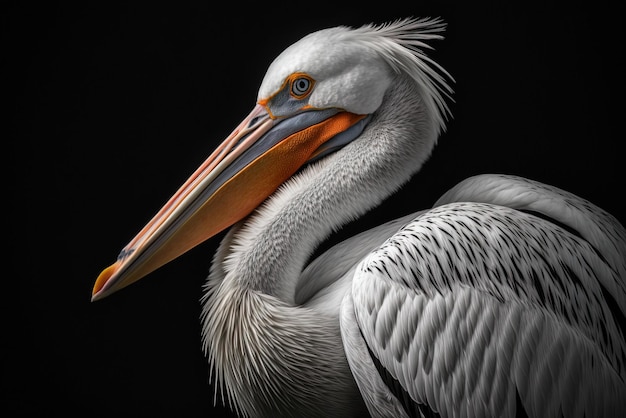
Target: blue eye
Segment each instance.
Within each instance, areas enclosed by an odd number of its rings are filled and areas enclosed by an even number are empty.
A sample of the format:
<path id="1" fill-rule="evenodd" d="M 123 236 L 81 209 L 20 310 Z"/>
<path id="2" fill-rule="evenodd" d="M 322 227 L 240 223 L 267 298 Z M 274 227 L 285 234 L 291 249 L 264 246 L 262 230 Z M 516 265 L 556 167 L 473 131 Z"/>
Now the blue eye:
<path id="1" fill-rule="evenodd" d="M 312 78 L 307 75 L 301 74 L 293 74 L 291 78 L 291 95 L 297 99 L 301 99 L 307 96 L 311 92 L 314 82 Z"/>
<path id="2" fill-rule="evenodd" d="M 306 94 L 310 87 L 310 82 L 311 81 L 306 78 L 302 77 L 295 80 L 292 85 L 292 91 L 296 96 L 300 96 Z"/>

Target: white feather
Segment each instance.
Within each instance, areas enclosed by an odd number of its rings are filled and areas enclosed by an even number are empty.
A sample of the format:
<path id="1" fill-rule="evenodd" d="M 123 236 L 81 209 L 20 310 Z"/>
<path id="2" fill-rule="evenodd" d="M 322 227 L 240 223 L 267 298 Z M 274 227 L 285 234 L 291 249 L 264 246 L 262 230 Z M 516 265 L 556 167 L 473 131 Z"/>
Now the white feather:
<path id="1" fill-rule="evenodd" d="M 203 343 L 222 397 L 242 416 L 405 416 L 436 411 L 442 416 L 513 416 L 519 407 L 531 416 L 615 416 L 626 404 L 625 340 L 618 323 L 626 310 L 625 274 L 626 232 L 610 215 L 580 198 L 546 185 L 509 176 L 475 176 L 452 189 L 431 209 L 387 224 L 337 245 L 306 267 L 307 259 L 327 236 L 381 202 L 414 175 L 429 156 L 448 116 L 449 74 L 424 54 L 428 41 L 441 38 L 441 21 L 408 19 L 385 25 L 326 29 L 310 35 L 290 47 L 271 64 L 259 90 L 259 100 L 273 97 L 293 73 L 306 72 L 316 83 L 308 105 L 320 108 L 332 107 L 373 116 L 359 138 L 292 177 L 260 207 L 226 235 L 214 259 L 203 300 Z"/>

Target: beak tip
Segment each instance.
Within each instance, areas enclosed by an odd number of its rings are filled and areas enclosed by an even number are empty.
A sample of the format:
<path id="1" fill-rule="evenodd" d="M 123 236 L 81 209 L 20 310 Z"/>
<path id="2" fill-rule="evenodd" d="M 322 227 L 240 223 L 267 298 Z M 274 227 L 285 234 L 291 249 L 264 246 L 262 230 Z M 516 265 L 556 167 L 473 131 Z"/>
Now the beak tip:
<path id="1" fill-rule="evenodd" d="M 110 280 L 119 267 L 120 262 L 119 261 L 103 270 L 98 277 L 93 287 L 91 300 L 92 302 L 97 301 L 102 299 L 112 292 L 110 288 Z"/>

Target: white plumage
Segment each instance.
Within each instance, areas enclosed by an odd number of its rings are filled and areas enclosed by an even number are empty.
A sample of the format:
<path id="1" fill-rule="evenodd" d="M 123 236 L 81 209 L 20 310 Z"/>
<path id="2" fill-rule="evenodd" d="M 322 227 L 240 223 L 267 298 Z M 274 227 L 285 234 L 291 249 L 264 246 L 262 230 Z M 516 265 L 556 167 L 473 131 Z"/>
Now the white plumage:
<path id="1" fill-rule="evenodd" d="M 626 237 L 621 229 L 608 229 L 610 217 L 587 202 L 563 191 L 523 179 L 507 176 L 479 176 L 460 184 L 455 190 L 471 190 L 476 202 L 454 201 L 455 189 L 440 201 L 441 205 L 415 218 L 367 257 L 358 267 L 348 298 L 352 299 L 352 311 L 346 310 L 341 329 L 358 327 L 363 338 L 350 340 L 356 345 L 367 345 L 375 357 L 418 403 L 429 405 L 443 416 L 514 416 L 520 406 L 530 416 L 615 416 L 624 411 L 624 345 L 620 325 L 624 316 L 616 306 L 623 306 L 625 293 L 618 273 L 624 269 L 624 260 L 607 261 L 591 242 L 595 240 L 605 248 L 624 248 Z M 524 212 L 530 205 L 539 213 L 568 212 L 571 224 L 597 219 L 596 228 L 605 230 L 587 238 L 585 232 L 571 233 L 566 228 Z M 479 203 L 482 189 L 493 197 L 489 200 L 510 204 Z"/>
<path id="2" fill-rule="evenodd" d="M 444 194 L 434 207 L 388 223 L 350 238 L 308 263 L 316 247 L 335 230 L 381 202 L 417 172 L 432 151 L 447 115 L 448 74 L 422 52 L 428 40 L 441 38 L 441 21 L 408 19 L 380 26 L 330 28 L 311 34 L 284 51 L 271 65 L 259 89 L 258 106 L 226 142 L 226 149 L 205 164 L 210 178 L 204 182 L 202 167 L 145 230 L 123 250 L 117 264 L 104 272 L 94 288 L 94 300 L 103 297 L 139 278 L 180 253 L 177 231 L 203 214 L 201 225 L 222 220 L 203 215 L 205 201 L 215 213 L 224 213 L 219 204 L 231 187 L 243 202 L 255 194 L 245 185 L 258 179 L 265 193 L 257 208 L 239 209 L 234 198 L 225 206 L 242 215 L 222 221 L 225 228 L 240 219 L 225 236 L 215 256 L 202 302 L 203 344 L 219 389 L 216 395 L 242 416 L 439 416 L 443 417 L 488 416 L 619 416 L 626 408 L 624 317 L 626 309 L 626 231 L 611 215 L 571 193 L 526 179 L 503 175 L 474 176 Z M 261 174 L 280 170 L 292 157 L 301 159 L 273 189 Z M 301 145 L 336 128 L 338 133 L 303 151 Z M 347 115 L 352 118 L 349 127 L 335 128 L 334 122 Z M 333 122 L 320 131 L 307 131 L 329 121 Z"/>

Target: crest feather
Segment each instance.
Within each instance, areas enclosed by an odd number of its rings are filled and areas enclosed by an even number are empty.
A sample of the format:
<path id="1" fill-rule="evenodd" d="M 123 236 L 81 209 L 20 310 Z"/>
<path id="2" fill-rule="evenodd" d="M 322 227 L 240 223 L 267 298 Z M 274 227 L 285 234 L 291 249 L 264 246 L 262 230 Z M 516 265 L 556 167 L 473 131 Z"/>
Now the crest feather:
<path id="1" fill-rule="evenodd" d="M 447 80 L 454 82 L 453 77 L 440 65 L 434 61 L 423 52 L 434 48 L 426 42 L 433 40 L 443 40 L 442 32 L 445 32 L 446 25 L 441 18 L 406 18 L 378 25 L 370 24 L 349 31 L 354 35 L 369 43 L 374 50 L 382 56 L 394 71 L 407 73 L 424 89 L 426 102 L 432 114 L 440 129 L 445 130 L 445 122 L 451 115 L 448 105 L 447 100 L 453 101 L 452 96 L 453 90 Z"/>

